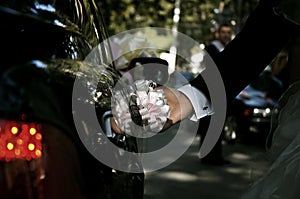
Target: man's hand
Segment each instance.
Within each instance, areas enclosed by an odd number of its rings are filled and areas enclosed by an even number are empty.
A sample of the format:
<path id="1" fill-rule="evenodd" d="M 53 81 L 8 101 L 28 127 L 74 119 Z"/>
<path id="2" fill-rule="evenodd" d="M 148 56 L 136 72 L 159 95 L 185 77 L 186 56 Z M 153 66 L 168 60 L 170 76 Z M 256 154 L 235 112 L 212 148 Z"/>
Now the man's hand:
<path id="1" fill-rule="evenodd" d="M 162 88 L 164 90 L 166 99 L 167 99 L 169 107 L 170 107 L 170 115 L 165 125 L 164 126 L 163 130 L 167 129 L 177 123 L 189 116 L 193 112 L 193 108 L 191 103 L 187 97 L 184 94 L 177 90 L 172 88 L 164 87 L 159 87 Z"/>
<path id="2" fill-rule="evenodd" d="M 193 112 L 193 108 L 191 103 L 187 97 L 184 94 L 177 90 L 172 88 L 164 87 L 159 87 L 156 89 L 163 89 L 170 109 L 170 114 L 162 130 L 162 131 L 167 129 L 177 123 L 189 116 Z M 111 126 L 115 133 L 124 134 L 124 133 L 118 126 L 114 118 L 111 118 Z"/>

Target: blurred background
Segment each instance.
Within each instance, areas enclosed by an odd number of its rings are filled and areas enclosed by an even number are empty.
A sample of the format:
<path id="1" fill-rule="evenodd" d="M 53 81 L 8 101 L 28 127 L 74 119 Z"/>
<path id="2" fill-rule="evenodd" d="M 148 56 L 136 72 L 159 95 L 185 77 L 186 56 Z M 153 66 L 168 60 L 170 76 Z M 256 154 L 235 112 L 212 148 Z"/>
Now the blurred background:
<path id="1" fill-rule="evenodd" d="M 191 37 L 201 43 L 209 42 L 212 38 L 211 37 L 218 27 L 218 24 L 227 23 L 233 26 L 235 32 L 239 32 L 250 12 L 254 9 L 258 2 L 258 0 L 146 0 L 142 1 L 138 0 L 112 0 L 102 1 L 98 0 L 98 2 L 103 9 L 103 15 L 108 27 L 109 35 L 113 35 L 123 31 L 135 28 L 148 27 L 158 27 L 172 29 L 174 22 L 178 22 L 178 30 L 183 33 Z M 180 19 L 174 18 L 174 14 L 179 14 Z"/>

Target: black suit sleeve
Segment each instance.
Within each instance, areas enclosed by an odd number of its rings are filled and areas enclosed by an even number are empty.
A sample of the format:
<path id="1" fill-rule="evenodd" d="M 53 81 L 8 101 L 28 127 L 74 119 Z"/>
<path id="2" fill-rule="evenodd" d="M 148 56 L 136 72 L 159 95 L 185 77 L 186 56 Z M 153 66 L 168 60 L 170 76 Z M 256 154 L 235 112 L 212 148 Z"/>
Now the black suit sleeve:
<path id="1" fill-rule="evenodd" d="M 215 59 L 213 58 L 217 57 L 220 52 L 214 45 L 210 44 L 211 45 L 206 46 L 205 50 L 211 57 L 211 58 Z"/>
<path id="2" fill-rule="evenodd" d="M 254 79 L 255 79 L 289 41 L 295 28 L 295 25 L 280 16 L 275 15 L 271 1 L 272 0 L 261 0 L 258 6 L 249 17 L 244 27 L 231 42 L 227 45 L 223 51 L 215 56 L 214 60 L 221 74 L 225 85 L 227 100 L 229 102 L 233 101 L 236 95 Z M 191 84 L 201 90 L 205 86 L 202 82 L 200 74 L 198 77 L 191 82 Z"/>

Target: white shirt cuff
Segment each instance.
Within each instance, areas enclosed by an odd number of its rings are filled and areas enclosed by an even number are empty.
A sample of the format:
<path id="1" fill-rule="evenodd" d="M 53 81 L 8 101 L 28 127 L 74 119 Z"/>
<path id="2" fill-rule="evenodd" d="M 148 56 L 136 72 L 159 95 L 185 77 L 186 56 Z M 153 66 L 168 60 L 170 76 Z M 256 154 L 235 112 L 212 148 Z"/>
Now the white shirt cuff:
<path id="1" fill-rule="evenodd" d="M 187 84 L 177 89 L 181 92 L 189 99 L 192 105 L 194 110 L 194 114 L 193 115 L 190 119 L 194 121 L 196 121 L 206 116 L 211 115 L 214 113 L 209 101 L 203 93 L 194 87 L 189 84 Z"/>

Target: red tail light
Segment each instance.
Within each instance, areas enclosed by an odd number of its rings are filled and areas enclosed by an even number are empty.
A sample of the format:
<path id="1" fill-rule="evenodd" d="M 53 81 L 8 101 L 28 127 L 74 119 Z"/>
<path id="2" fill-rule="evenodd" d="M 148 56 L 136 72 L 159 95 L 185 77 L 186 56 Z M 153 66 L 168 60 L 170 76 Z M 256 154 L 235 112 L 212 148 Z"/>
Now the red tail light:
<path id="1" fill-rule="evenodd" d="M 28 160 L 40 158 L 42 155 L 42 135 L 40 131 L 41 129 L 40 125 L 33 123 L 20 122 L 3 120 L 4 121 L 0 121 L 0 161 L 5 161 L 7 162 L 16 159 L 23 159 Z"/>
<path id="2" fill-rule="evenodd" d="M 0 120 L 0 198 L 20 198 L 29 199 L 34 198 L 43 199 L 42 191 L 43 189 L 42 180 L 44 179 L 45 173 L 42 158 L 42 142 L 41 125 L 22 121 Z"/>

